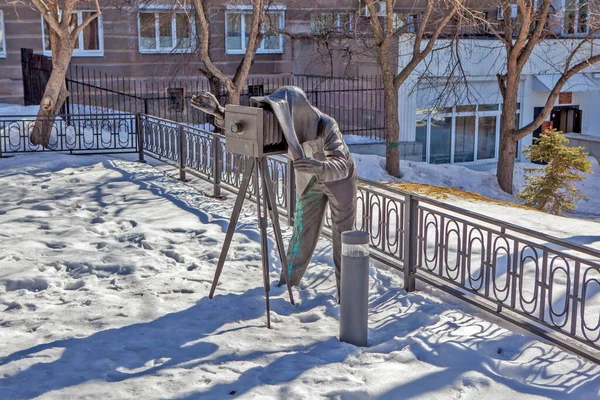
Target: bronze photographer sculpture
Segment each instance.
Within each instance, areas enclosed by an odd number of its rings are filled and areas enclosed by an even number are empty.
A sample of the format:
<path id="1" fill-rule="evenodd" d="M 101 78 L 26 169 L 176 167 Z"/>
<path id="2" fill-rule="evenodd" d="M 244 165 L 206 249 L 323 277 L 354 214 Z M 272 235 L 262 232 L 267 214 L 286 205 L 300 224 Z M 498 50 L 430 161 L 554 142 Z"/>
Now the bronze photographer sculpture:
<path id="1" fill-rule="evenodd" d="M 356 195 L 357 189 L 355 164 L 336 121 L 310 104 L 303 90 L 297 87 L 287 86 L 280 88 L 269 96 L 250 98 L 250 105 L 257 108 L 262 108 L 275 116 L 285 139 L 287 152 L 297 173 L 295 182 L 297 195 L 293 234 L 287 250 L 287 269 L 282 265 L 280 284 L 298 285 L 308 266 L 319 239 L 327 205 L 331 211 L 334 264 L 339 300 L 341 268 L 341 232 L 353 230 L 356 214 Z M 243 129 L 243 123 L 238 127 L 233 120 L 227 121 L 230 108 L 223 108 L 211 93 L 203 93 L 192 98 L 193 106 L 215 117 L 214 124 L 224 129 L 231 135 L 234 130 Z M 232 113 L 245 107 L 233 106 Z"/>

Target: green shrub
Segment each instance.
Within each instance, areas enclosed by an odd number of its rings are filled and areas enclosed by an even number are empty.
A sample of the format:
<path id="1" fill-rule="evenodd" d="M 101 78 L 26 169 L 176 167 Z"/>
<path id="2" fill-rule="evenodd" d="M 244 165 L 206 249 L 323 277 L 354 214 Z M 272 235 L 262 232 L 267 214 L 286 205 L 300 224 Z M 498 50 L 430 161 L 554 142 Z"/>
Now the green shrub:
<path id="1" fill-rule="evenodd" d="M 574 209 L 576 200 L 586 197 L 576 188 L 575 183 L 586 179 L 585 173 L 592 173 L 591 166 L 583 147 L 569 147 L 565 145 L 570 141 L 560 132 L 554 129 L 543 132 L 539 139 L 534 139 L 534 144 L 526 147 L 523 153 L 532 161 L 546 163 L 544 169 L 532 168 L 526 169 L 526 188 L 517 196 L 525 205 L 561 216 L 563 211 Z"/>

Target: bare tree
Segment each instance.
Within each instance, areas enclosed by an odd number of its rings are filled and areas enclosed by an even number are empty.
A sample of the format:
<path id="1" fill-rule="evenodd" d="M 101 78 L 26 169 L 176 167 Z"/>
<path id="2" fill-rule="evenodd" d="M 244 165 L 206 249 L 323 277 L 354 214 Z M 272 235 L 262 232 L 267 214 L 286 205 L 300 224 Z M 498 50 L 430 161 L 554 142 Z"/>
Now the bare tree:
<path id="1" fill-rule="evenodd" d="M 386 0 L 385 18 L 380 18 L 376 8 L 377 0 L 365 0 L 365 5 L 369 11 L 371 31 L 379 65 L 382 73 L 385 97 L 386 137 L 386 171 L 393 176 L 400 176 L 400 158 L 399 147 L 400 143 L 399 120 L 399 89 L 415 70 L 419 64 L 433 52 L 437 40 L 447 29 L 460 7 L 462 0 L 426 0 L 425 7 L 419 15 L 416 22 L 417 26 L 413 35 L 413 47 L 412 54 L 408 55 L 406 64 L 402 65 L 398 69 L 397 56 L 393 46 L 398 46 L 399 36 L 407 31 L 402 27 L 394 27 L 394 0 Z"/>
<path id="2" fill-rule="evenodd" d="M 550 114 L 562 89 L 571 77 L 600 61 L 600 52 L 594 50 L 594 40 L 597 40 L 600 29 L 598 25 L 597 3 L 593 1 L 585 2 L 578 2 L 577 7 L 587 7 L 588 15 L 586 30 L 580 38 L 561 38 L 561 29 L 556 29 L 556 22 L 563 19 L 562 10 L 554 10 L 553 0 L 500 0 L 500 7 L 505 18 L 497 23 L 484 19 L 480 19 L 501 43 L 505 53 L 504 64 L 501 72 L 497 73 L 499 89 L 503 99 L 500 127 L 500 144 L 497 176 L 500 187 L 507 193 L 513 193 L 513 176 L 517 147 L 516 143 L 540 127 Z M 519 129 L 516 120 L 519 88 L 522 74 L 536 48 L 540 47 L 546 41 L 553 41 L 553 46 L 560 46 L 566 56 L 563 61 L 554 59 L 546 61 L 555 66 L 560 77 L 552 88 L 541 113 L 531 122 Z M 596 19 L 589 18 L 596 13 Z"/>
<path id="3" fill-rule="evenodd" d="M 62 106 L 69 95 L 66 85 L 65 78 L 72 55 L 79 36 L 90 23 L 99 17 L 101 12 L 98 0 L 94 0 L 95 6 L 95 12 L 91 13 L 79 24 L 77 15 L 73 13 L 80 0 L 21 0 L 41 13 L 50 30 L 49 34 L 52 57 L 52 72 L 42 98 L 34 131 L 29 138 L 32 144 L 47 147 L 49 142 L 54 116 L 59 113 Z"/>
<path id="4" fill-rule="evenodd" d="M 211 0 L 191 0 L 195 8 L 198 17 L 200 29 L 199 50 L 201 66 L 201 70 L 214 87 L 214 82 L 218 80 L 227 90 L 228 94 L 228 103 L 233 104 L 240 104 L 240 97 L 249 74 L 253 60 L 264 36 L 264 26 L 266 14 L 268 10 L 268 6 L 264 0 L 252 0 L 252 23 L 248 35 L 248 41 L 246 45 L 246 49 L 233 77 L 229 77 L 218 68 L 211 55 L 210 39 L 211 35 L 211 20 L 209 12 L 211 4 Z"/>

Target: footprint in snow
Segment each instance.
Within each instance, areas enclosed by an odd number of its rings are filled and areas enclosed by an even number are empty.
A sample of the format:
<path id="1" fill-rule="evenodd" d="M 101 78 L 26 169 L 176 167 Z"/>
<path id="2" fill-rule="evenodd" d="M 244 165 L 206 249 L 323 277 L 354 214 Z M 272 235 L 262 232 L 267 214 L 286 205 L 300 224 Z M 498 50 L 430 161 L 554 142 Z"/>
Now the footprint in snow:
<path id="1" fill-rule="evenodd" d="M 310 313 L 308 314 L 302 314 L 298 316 L 299 321 L 303 323 L 312 323 L 320 320 L 321 318 L 321 316 L 319 314 L 315 313 Z"/>
<path id="2" fill-rule="evenodd" d="M 161 250 L 161 253 L 167 257 L 172 259 L 176 261 L 178 263 L 185 263 L 185 259 L 182 255 L 177 252 L 173 250 Z"/>
<path id="3" fill-rule="evenodd" d="M 48 248 L 53 249 L 62 249 L 67 247 L 67 245 L 65 243 L 61 242 L 56 242 L 54 243 L 45 243 Z"/>
<path id="4" fill-rule="evenodd" d="M 37 211 L 50 211 L 55 210 L 55 207 L 51 206 L 53 205 L 45 204 L 36 204 L 32 206 L 31 209 Z"/>

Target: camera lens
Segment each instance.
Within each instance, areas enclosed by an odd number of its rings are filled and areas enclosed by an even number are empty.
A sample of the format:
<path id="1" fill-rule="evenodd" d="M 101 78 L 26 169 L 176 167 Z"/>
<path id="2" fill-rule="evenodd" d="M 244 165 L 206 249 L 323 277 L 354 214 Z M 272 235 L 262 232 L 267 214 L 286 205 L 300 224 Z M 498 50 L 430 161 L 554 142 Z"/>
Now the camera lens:
<path id="1" fill-rule="evenodd" d="M 235 134 L 241 134 L 241 133 L 243 130 L 243 125 L 241 122 L 235 123 L 237 122 L 232 122 L 230 125 L 230 131 Z"/>

